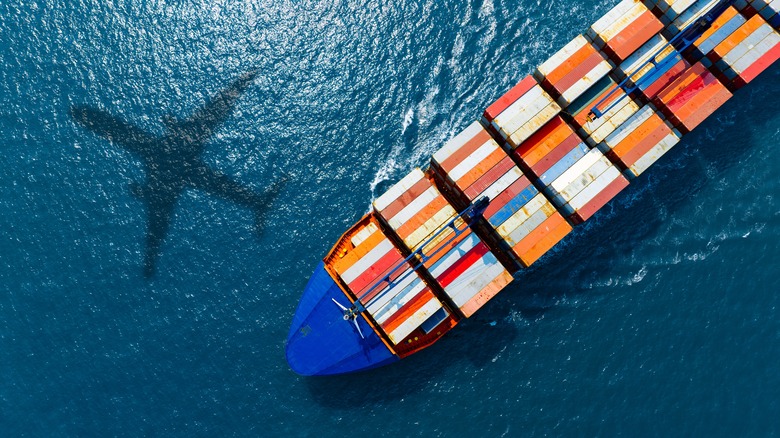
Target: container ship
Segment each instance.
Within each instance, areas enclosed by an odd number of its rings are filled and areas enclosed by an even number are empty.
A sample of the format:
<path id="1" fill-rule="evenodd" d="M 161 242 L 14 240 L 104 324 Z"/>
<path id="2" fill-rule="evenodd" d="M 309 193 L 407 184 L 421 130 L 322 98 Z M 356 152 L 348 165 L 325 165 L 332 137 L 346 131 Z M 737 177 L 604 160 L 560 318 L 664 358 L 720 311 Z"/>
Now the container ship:
<path id="1" fill-rule="evenodd" d="M 366 370 L 392 363 L 430 346 L 506 287 L 521 269 L 527 268 L 615 197 L 693 129 L 780 57 L 780 0 L 623 0 L 483 111 L 482 117 L 451 138 L 433 155 L 427 169 L 414 169 L 373 202 L 372 210 L 345 232 L 314 270 L 295 312 L 285 347 L 289 367 L 301 375 L 334 375 Z"/>

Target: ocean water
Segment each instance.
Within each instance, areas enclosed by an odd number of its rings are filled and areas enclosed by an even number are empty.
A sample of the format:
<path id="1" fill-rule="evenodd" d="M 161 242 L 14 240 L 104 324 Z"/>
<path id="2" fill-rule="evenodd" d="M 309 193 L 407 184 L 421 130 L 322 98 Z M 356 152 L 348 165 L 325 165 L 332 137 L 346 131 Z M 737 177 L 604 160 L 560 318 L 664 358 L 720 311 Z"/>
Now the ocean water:
<path id="1" fill-rule="evenodd" d="M 780 143 L 780 65 L 773 66 L 732 99 L 605 208 L 469 320 L 428 350 L 384 369 L 336 378 L 301 378 L 288 369 L 283 347 L 296 303 L 313 268 L 343 231 L 369 209 L 370 201 L 478 116 L 483 108 L 613 6 L 617 1 L 284 1 L 120 1 L 3 0 L 0 11 L 0 436 L 417 436 L 676 435 L 755 436 L 780 434 L 780 267 L 779 147 Z"/>

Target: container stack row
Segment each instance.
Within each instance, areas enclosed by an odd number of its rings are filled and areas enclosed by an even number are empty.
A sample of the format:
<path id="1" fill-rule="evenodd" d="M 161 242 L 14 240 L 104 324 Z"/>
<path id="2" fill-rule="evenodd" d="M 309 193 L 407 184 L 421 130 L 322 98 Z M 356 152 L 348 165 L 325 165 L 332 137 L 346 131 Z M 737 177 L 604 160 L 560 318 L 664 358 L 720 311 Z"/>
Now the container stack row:
<path id="1" fill-rule="evenodd" d="M 762 16 L 757 14 L 742 23 L 727 35 L 725 31 L 720 34 L 710 37 L 713 41 L 705 40 L 702 44 L 702 52 L 711 46 L 711 50 L 706 53 L 706 58 L 702 58 L 702 63 L 706 65 L 725 83 L 730 85 L 733 89 L 737 89 L 750 82 L 780 57 L 780 35 L 773 27 L 768 24 Z M 734 25 L 742 21 L 735 18 L 731 20 Z M 722 29 L 731 31 L 731 27 Z"/>
<path id="2" fill-rule="evenodd" d="M 721 0 L 645 0 L 645 4 L 656 14 L 665 26 L 661 33 L 668 39 L 672 38 L 685 28 L 690 25 L 710 11 Z"/>
<path id="3" fill-rule="evenodd" d="M 698 125 L 718 108 L 724 104 L 732 95 L 730 91 L 708 70 L 699 62 L 686 69 L 675 79 L 667 85 L 654 97 L 653 102 L 664 114 L 671 123 L 683 134 L 687 133 Z"/>
<path id="4" fill-rule="evenodd" d="M 677 143 L 681 137 L 680 133 L 659 115 L 650 103 L 641 109 L 597 146 L 611 160 L 625 170 L 624 174 L 632 178 L 639 176 Z"/>
<path id="5" fill-rule="evenodd" d="M 570 232 L 571 228 L 544 195 L 540 193 L 506 153 L 499 146 L 479 123 L 475 122 L 444 145 L 432 158 L 432 167 L 440 183 L 445 186 L 459 198 L 459 202 L 470 204 L 484 197 L 490 200 L 483 214 L 503 250 L 524 267 L 528 267 Z"/>
<path id="6" fill-rule="evenodd" d="M 535 69 L 533 76 L 547 92 L 551 94 L 562 108 L 566 108 L 593 85 L 608 74 L 613 66 L 585 36 L 579 35 Z"/>
<path id="7" fill-rule="evenodd" d="M 500 139 L 512 148 L 516 147 L 548 121 L 558 114 L 562 108 L 542 88 L 533 77 L 527 76 L 483 112 L 482 122 L 496 138 Z"/>
<path id="8" fill-rule="evenodd" d="M 589 29 L 586 34 L 589 40 L 615 63 L 620 63 L 647 41 L 663 29 L 663 25 L 647 7 L 639 0 L 623 0 L 606 14 L 594 23 Z"/>
<path id="9" fill-rule="evenodd" d="M 598 149 L 590 149 L 566 122 L 562 117 L 556 117 L 513 152 L 513 157 L 524 170 L 535 179 L 543 192 L 569 221 L 576 224 L 585 221 L 629 184 L 622 174 Z"/>
<path id="10" fill-rule="evenodd" d="M 412 252 L 418 252 L 418 259 L 436 283 L 433 287 L 440 288 L 464 316 L 470 316 L 512 280 L 511 275 L 444 197 L 425 173 L 417 168 L 374 201 L 374 209 Z"/>
<path id="11" fill-rule="evenodd" d="M 397 344 L 438 312 L 443 311 L 442 304 L 400 252 L 382 231 L 374 216 L 369 216 L 367 220 L 361 221 L 351 238 L 329 264 L 332 271 L 336 273 L 351 292 L 366 308 L 368 312 L 393 343 Z"/>
<path id="12" fill-rule="evenodd" d="M 627 79 L 627 85 L 636 87 L 636 92 L 648 100 L 652 99 L 662 87 L 661 84 L 667 84 L 670 78 L 674 78 L 690 66 L 673 46 L 669 44 L 667 39 L 660 35 L 656 35 L 645 43 L 618 66 L 613 73 L 620 80 Z"/>

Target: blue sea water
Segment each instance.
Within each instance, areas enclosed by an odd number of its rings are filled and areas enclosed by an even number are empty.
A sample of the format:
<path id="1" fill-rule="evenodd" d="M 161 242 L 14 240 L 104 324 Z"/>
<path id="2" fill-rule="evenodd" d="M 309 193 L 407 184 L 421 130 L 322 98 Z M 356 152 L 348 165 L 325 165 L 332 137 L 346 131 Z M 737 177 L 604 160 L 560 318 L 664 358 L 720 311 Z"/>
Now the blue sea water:
<path id="1" fill-rule="evenodd" d="M 617 3 L 567 0 L 383 1 L 119 1 L 3 0 L 0 9 L 0 436 L 403 436 L 680 435 L 755 436 L 780 434 L 780 281 L 780 214 L 777 147 L 780 142 L 780 65 L 773 66 L 732 99 L 605 208 L 469 320 L 431 348 L 387 368 L 336 378 L 301 378 L 288 369 L 283 346 L 295 307 L 312 269 L 343 231 L 369 209 L 369 202 L 478 116 L 483 108 Z M 235 109 L 203 139 L 203 163 L 238 183 L 214 195 L 202 189 L 185 189 L 170 209 L 149 206 L 137 192 L 151 172 L 139 155 L 120 144 L 156 138 L 145 151 L 154 168 L 169 147 L 189 143 L 187 129 L 166 133 L 165 118 L 185 121 L 248 71 L 258 75 L 237 97 Z M 146 236 L 151 217 L 161 242 L 145 276 Z M 261 205 L 252 205 L 248 192 L 259 194 Z M 79 107 L 104 116 L 87 118 Z"/>

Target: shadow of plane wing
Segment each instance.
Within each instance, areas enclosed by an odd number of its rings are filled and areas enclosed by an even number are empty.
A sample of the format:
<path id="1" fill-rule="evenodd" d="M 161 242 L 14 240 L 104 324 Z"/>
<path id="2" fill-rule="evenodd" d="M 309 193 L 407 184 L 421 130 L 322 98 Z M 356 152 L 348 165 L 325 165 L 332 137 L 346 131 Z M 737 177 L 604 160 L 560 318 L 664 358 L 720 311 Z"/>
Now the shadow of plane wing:
<path id="1" fill-rule="evenodd" d="M 102 110 L 85 106 L 74 106 L 70 108 L 71 118 L 81 126 L 137 155 L 145 161 L 151 160 L 152 145 L 158 140 L 137 127 L 118 118 Z"/>
<path id="2" fill-rule="evenodd" d="M 238 77 L 229 87 L 210 97 L 207 104 L 188 118 L 186 122 L 186 128 L 191 136 L 193 141 L 199 143 L 204 143 L 210 139 L 213 135 L 215 130 L 227 120 L 233 112 L 237 102 L 240 97 L 249 87 L 257 76 L 258 72 L 253 70 L 245 73 Z M 166 122 L 170 126 L 172 122 Z"/>
<path id="3" fill-rule="evenodd" d="M 254 213 L 255 231 L 258 235 L 262 230 L 265 215 L 271 208 L 273 202 L 287 183 L 288 179 L 285 175 L 267 186 L 263 193 L 258 193 L 240 184 L 225 174 L 214 171 L 206 167 L 201 167 L 198 172 L 198 177 L 192 181 L 193 188 L 202 190 L 216 196 L 249 208 Z"/>

